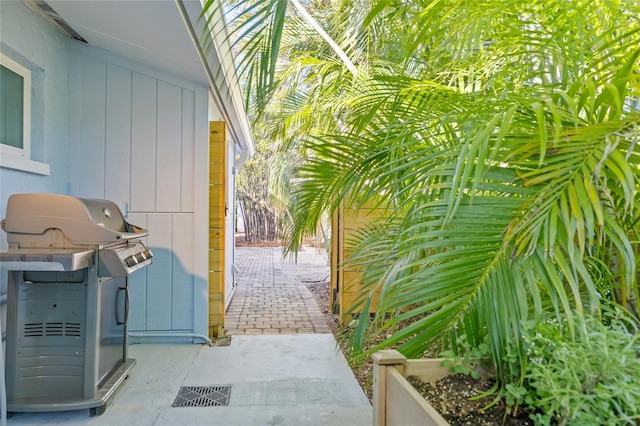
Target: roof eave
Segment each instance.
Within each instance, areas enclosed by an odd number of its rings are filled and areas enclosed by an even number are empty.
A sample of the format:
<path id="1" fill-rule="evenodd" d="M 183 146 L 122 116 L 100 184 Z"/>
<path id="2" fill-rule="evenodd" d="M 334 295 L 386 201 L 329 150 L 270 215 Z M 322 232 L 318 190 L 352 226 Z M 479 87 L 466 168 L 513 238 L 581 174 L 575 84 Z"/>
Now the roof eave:
<path id="1" fill-rule="evenodd" d="M 229 37 L 227 25 L 220 0 L 214 0 L 204 15 L 202 2 L 175 0 L 176 4 L 194 43 L 209 79 L 214 100 L 218 105 L 225 120 L 232 124 L 228 130 L 233 141 L 240 146 L 241 152 L 235 163 L 235 167 L 240 167 L 254 152 L 254 146 L 249 121 L 243 103 L 243 97 L 236 70 Z"/>

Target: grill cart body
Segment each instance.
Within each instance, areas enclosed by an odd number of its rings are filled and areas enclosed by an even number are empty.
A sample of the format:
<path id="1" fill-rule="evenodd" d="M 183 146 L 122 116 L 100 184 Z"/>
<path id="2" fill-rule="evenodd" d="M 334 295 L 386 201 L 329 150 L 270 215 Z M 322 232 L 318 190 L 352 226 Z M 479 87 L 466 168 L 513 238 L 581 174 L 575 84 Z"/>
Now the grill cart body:
<path id="1" fill-rule="evenodd" d="M 127 325 L 129 306 L 128 278 L 131 273 L 152 263 L 152 254 L 139 240 L 149 232 L 126 222 L 118 207 L 108 200 L 84 199 L 54 194 L 14 194 L 9 198 L 6 217 L 2 222 L 2 228 L 7 234 L 9 250 L 0 254 L 0 269 L 8 274 L 6 364 L 7 412 L 57 411 L 89 408 L 92 414 L 102 414 L 110 397 L 126 378 L 135 364 L 127 355 Z"/>

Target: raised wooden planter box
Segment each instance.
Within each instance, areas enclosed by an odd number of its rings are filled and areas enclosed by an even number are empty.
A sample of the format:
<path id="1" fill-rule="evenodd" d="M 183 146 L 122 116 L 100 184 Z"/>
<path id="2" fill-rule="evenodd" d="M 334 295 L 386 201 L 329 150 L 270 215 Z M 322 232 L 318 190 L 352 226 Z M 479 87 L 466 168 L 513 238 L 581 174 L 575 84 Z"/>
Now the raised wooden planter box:
<path id="1" fill-rule="evenodd" d="M 441 367 L 442 358 L 410 360 L 395 350 L 382 350 L 372 355 L 374 363 L 373 380 L 373 426 L 445 426 L 450 424 L 407 382 L 406 377 L 415 376 L 426 382 L 434 382 L 450 374 L 448 367 Z"/>

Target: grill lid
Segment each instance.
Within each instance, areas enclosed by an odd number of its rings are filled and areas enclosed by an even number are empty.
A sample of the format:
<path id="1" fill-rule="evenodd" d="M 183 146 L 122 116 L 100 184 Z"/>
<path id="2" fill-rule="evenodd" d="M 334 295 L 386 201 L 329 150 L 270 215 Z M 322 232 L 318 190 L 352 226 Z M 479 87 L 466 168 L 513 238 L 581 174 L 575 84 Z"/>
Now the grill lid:
<path id="1" fill-rule="evenodd" d="M 98 199 L 86 199 L 57 194 L 26 193 L 11 195 L 8 200 L 6 217 L 2 222 L 2 229 L 7 233 L 8 243 L 28 244 L 29 237 L 41 235 L 52 229 L 60 230 L 66 239 L 75 244 L 107 244 L 147 236 L 149 231 L 130 224 L 126 222 L 120 210 L 115 203 L 108 200 Z"/>

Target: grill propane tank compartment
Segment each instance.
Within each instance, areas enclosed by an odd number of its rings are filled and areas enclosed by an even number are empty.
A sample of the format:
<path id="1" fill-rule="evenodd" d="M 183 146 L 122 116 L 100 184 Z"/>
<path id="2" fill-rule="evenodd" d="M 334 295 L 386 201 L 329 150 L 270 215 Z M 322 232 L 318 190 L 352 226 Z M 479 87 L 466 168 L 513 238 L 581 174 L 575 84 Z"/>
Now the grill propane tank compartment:
<path id="1" fill-rule="evenodd" d="M 127 223 L 116 204 L 108 200 L 79 198 L 54 194 L 13 194 L 8 200 L 6 217 L 1 224 L 7 235 L 9 250 L 0 254 L 0 270 L 8 274 L 5 375 L 8 412 L 38 412 L 89 409 L 91 415 L 104 413 L 107 403 L 117 388 L 128 376 L 135 364 L 127 355 L 127 325 L 129 309 L 129 274 L 151 264 L 153 255 L 140 240 L 149 232 Z"/>

